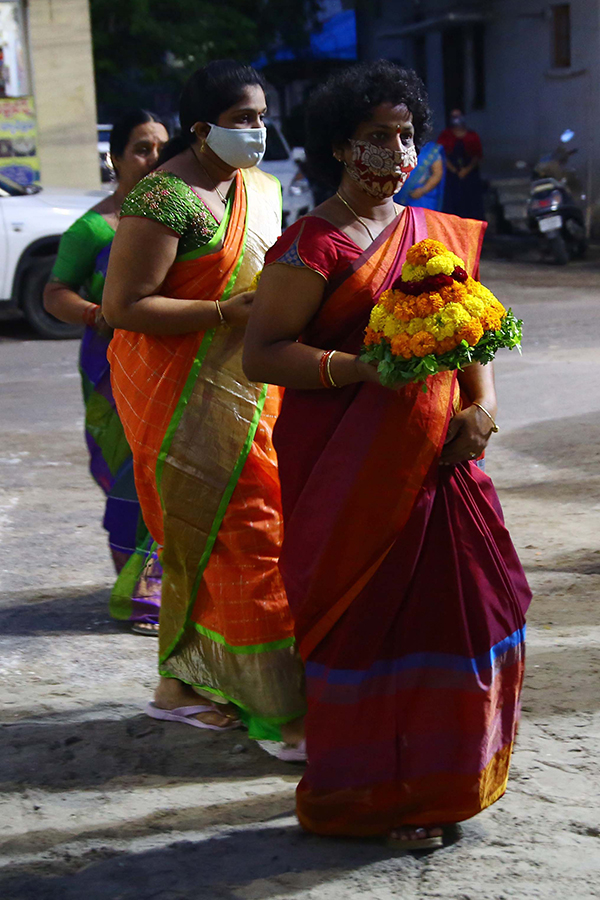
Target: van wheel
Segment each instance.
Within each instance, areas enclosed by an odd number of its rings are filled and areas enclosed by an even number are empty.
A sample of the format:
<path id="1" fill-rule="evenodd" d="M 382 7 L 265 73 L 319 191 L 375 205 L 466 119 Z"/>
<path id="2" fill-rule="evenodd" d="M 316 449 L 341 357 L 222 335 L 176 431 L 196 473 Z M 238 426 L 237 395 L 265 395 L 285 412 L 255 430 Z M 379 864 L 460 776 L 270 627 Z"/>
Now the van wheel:
<path id="1" fill-rule="evenodd" d="M 54 258 L 45 258 L 36 262 L 30 267 L 25 275 L 21 291 L 20 302 L 20 307 L 30 326 L 43 338 L 56 340 L 82 337 L 83 328 L 79 326 L 61 322 L 45 310 L 43 303 L 43 292 L 50 275 L 54 262 Z"/>

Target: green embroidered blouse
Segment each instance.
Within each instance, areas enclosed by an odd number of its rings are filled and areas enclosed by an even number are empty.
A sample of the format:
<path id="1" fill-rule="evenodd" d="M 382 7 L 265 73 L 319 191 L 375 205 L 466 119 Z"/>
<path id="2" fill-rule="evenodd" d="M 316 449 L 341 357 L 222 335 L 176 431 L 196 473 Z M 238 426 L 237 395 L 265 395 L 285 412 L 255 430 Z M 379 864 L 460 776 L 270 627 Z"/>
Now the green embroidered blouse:
<path id="1" fill-rule="evenodd" d="M 177 175 L 164 171 L 155 171 L 142 178 L 124 200 L 121 211 L 121 217 L 131 216 L 147 218 L 165 225 L 180 237 L 177 258 L 195 255 L 196 251 L 209 243 L 221 227 L 225 227 L 231 208 L 231 196 L 228 201 L 226 212 L 223 222 L 219 225 L 209 208 L 187 183 Z"/>

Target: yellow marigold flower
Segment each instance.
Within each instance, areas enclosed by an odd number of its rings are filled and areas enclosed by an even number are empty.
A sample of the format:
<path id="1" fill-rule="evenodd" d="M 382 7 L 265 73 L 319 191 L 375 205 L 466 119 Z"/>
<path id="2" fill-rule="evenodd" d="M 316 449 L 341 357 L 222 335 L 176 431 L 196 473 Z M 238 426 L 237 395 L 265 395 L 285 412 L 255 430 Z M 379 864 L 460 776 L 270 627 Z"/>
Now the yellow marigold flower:
<path id="1" fill-rule="evenodd" d="M 387 314 L 385 310 L 381 305 L 377 304 L 372 310 L 370 315 L 369 324 L 374 331 L 382 331 L 387 318 Z"/>
<path id="2" fill-rule="evenodd" d="M 459 333 L 460 340 L 465 340 L 471 346 L 475 346 L 483 335 L 483 328 L 480 322 L 476 319 L 471 318 L 470 322 L 469 322 L 462 327 Z"/>
<path id="3" fill-rule="evenodd" d="M 408 323 L 406 329 L 409 335 L 414 335 L 423 330 L 423 326 L 424 322 L 422 318 L 418 317 L 413 317 Z"/>
<path id="4" fill-rule="evenodd" d="M 485 306 L 483 301 L 473 296 L 469 296 L 464 302 L 464 306 L 471 315 L 477 318 L 481 318 L 485 312 Z"/>
<path id="5" fill-rule="evenodd" d="M 427 274 L 432 276 L 439 274 L 451 275 L 456 267 L 453 255 L 446 253 L 440 254 L 429 259 L 426 265 Z"/>
<path id="6" fill-rule="evenodd" d="M 442 309 L 445 305 L 443 300 L 441 296 L 438 292 L 430 292 L 429 296 L 432 312 L 436 312 Z"/>
<path id="7" fill-rule="evenodd" d="M 390 339 L 405 330 L 405 324 L 393 316 L 389 315 L 386 319 L 383 328 L 383 332 L 386 338 Z"/>
<path id="8" fill-rule="evenodd" d="M 391 349 L 393 354 L 397 356 L 401 356 L 406 359 L 410 359 L 412 355 L 411 346 L 410 347 L 411 338 L 405 333 L 401 333 L 393 337 L 391 343 Z"/>
<path id="9" fill-rule="evenodd" d="M 403 281 L 421 281 L 426 277 L 427 273 L 425 266 L 421 265 L 413 265 L 409 262 L 404 262 L 401 272 Z"/>
<path id="10" fill-rule="evenodd" d="M 451 257 L 455 264 L 455 267 L 460 267 L 464 269 L 466 269 L 465 262 L 459 257 L 455 254 L 451 252 L 447 253 Z"/>
<path id="11" fill-rule="evenodd" d="M 423 357 L 433 352 L 436 345 L 436 341 L 432 334 L 425 331 L 419 331 L 412 336 L 410 342 L 410 348 L 413 354 L 418 357 Z"/>
<path id="12" fill-rule="evenodd" d="M 440 316 L 445 324 L 452 324 L 456 327 L 461 327 L 467 324 L 471 319 L 471 317 L 465 308 L 459 303 L 454 302 L 446 305 L 440 313 Z"/>
<path id="13" fill-rule="evenodd" d="M 443 317 L 439 314 L 435 314 L 424 319 L 424 330 L 434 335 L 435 339 L 439 341 L 447 337 L 452 336 L 455 332 L 455 326 L 453 322 L 444 321 Z"/>

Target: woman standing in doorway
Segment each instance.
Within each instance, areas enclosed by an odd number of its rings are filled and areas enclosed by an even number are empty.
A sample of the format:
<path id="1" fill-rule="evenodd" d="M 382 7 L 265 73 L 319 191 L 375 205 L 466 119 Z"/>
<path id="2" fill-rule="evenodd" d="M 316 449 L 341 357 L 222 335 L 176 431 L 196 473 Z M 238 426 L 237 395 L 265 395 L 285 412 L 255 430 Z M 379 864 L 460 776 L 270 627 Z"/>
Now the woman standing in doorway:
<path id="1" fill-rule="evenodd" d="M 480 171 L 480 165 L 483 155 L 480 137 L 475 131 L 467 128 L 465 117 L 460 109 L 455 109 L 450 113 L 449 126 L 438 136 L 438 142 L 444 149 L 446 157 L 446 180 L 443 211 L 461 217 L 481 220 L 485 220 L 484 203 L 484 191 Z"/>
<path id="2" fill-rule="evenodd" d="M 136 485 L 148 527 L 162 549 L 164 575 L 160 626 L 159 668 L 161 679 L 148 713 L 154 717 L 222 731 L 245 721 L 253 737 L 286 741 L 283 753 L 302 758 L 301 719 L 304 712 L 303 671 L 293 638 L 293 625 L 277 564 L 282 534 L 279 482 L 271 432 L 280 407 L 280 390 L 248 382 L 241 368 L 242 342 L 253 296 L 250 287 L 281 227 L 281 193 L 278 181 L 257 168 L 266 147 L 264 83 L 254 68 L 219 60 L 197 71 L 185 85 L 180 106 L 181 137 L 167 151 L 159 168 L 136 186 L 123 205 L 122 218 L 111 257 L 104 297 L 108 322 L 117 329 L 110 350 L 114 395 L 134 454 Z"/>
<path id="3" fill-rule="evenodd" d="M 144 524 L 135 490 L 132 457 L 112 396 L 107 352 L 112 333 L 104 318 L 101 303 L 109 256 L 123 200 L 138 181 L 156 165 L 160 151 L 168 139 L 167 130 L 155 115 L 143 109 L 135 109 L 121 116 L 111 130 L 110 153 L 116 180 L 115 191 L 78 219 L 63 235 L 51 277 L 44 294 L 44 304 L 47 311 L 62 321 L 85 326 L 80 353 L 80 367 L 85 407 L 85 434 L 90 457 L 90 472 L 107 496 L 104 523 L 118 579 L 111 595 L 110 611 L 114 618 L 132 621 L 132 629 L 141 634 L 157 635 L 160 598 L 160 567 L 150 550 L 152 543 Z"/>

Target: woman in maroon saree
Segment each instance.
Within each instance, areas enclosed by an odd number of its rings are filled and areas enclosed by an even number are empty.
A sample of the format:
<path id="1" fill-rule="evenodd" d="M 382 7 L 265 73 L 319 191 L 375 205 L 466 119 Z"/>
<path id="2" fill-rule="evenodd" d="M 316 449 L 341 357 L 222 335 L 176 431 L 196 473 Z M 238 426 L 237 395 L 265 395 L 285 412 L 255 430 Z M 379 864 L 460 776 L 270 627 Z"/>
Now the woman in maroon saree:
<path id="1" fill-rule="evenodd" d="M 245 369 L 249 377 L 286 386 L 283 408 L 275 430 L 286 532 L 280 563 L 306 672 L 308 703 L 306 726 L 308 766 L 297 792 L 297 813 L 304 828 L 322 834 L 363 835 L 388 834 L 415 848 L 439 843 L 443 826 L 477 814 L 504 794 L 515 735 L 524 663 L 524 615 L 531 596 L 490 480 L 476 465 L 490 436 L 496 403 L 491 366 L 472 366 L 459 376 L 444 372 L 428 379 L 427 392 L 414 384 L 394 392 L 380 386 L 376 370 L 357 359 L 373 302 L 397 279 L 408 248 L 427 237 L 442 241 L 465 260 L 469 273 L 476 276 L 484 225 L 426 210 L 396 207 L 392 198 L 414 163 L 414 137 L 421 134 L 428 114 L 422 85 L 414 75 L 384 62 L 362 65 L 334 77 L 312 98 L 307 157 L 340 183 L 338 193 L 289 229 L 267 255 L 246 338 Z"/>

